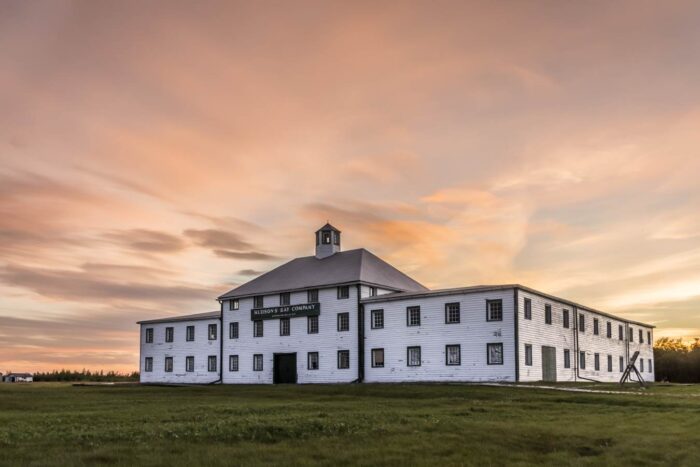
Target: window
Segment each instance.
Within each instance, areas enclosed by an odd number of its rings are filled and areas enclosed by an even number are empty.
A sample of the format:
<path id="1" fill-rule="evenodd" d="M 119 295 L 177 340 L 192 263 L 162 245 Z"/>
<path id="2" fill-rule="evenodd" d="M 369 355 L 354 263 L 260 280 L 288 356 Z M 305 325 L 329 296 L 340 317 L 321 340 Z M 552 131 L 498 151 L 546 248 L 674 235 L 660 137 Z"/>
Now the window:
<path id="1" fill-rule="evenodd" d="M 172 372 L 173 370 L 173 357 L 165 357 L 164 365 L 165 367 L 165 372 Z"/>
<path id="2" fill-rule="evenodd" d="M 643 343 L 643 333 L 642 329 L 639 329 L 638 333 L 639 337 L 639 343 Z"/>
<path id="3" fill-rule="evenodd" d="M 208 329 L 208 339 L 211 340 L 216 340 L 217 338 L 217 325 L 215 324 L 209 324 Z"/>
<path id="4" fill-rule="evenodd" d="M 319 368 L 319 353 L 317 352 L 308 352 L 307 357 L 307 362 L 308 370 L 318 370 Z"/>
<path id="5" fill-rule="evenodd" d="M 644 372 L 644 359 L 640 359 L 640 372 Z"/>
<path id="6" fill-rule="evenodd" d="M 454 324 L 460 322 L 460 303 L 449 303 L 445 305 L 445 322 L 448 324 Z"/>
<path id="7" fill-rule="evenodd" d="M 524 302 L 524 318 L 530 320 L 532 319 L 532 304 L 531 299 L 525 297 Z"/>
<path id="8" fill-rule="evenodd" d="M 488 343 L 487 346 L 487 364 L 492 365 L 503 365 L 503 343 Z"/>
<path id="9" fill-rule="evenodd" d="M 311 289 L 307 291 L 307 302 L 310 303 L 317 303 L 319 300 L 319 293 L 318 289 Z"/>
<path id="10" fill-rule="evenodd" d="M 291 296 L 292 295 L 288 292 L 285 293 L 281 293 L 279 298 L 280 306 L 285 306 L 290 305 Z"/>
<path id="11" fill-rule="evenodd" d="M 383 348 L 379 349 L 371 349 L 371 366 L 374 368 L 384 368 L 384 349 Z"/>
<path id="12" fill-rule="evenodd" d="M 633 328 L 630 327 L 628 333 L 629 331 L 629 342 L 634 342 L 634 333 Z"/>
<path id="13" fill-rule="evenodd" d="M 337 355 L 338 363 L 337 361 L 338 366 L 338 369 L 349 369 L 350 367 L 350 351 L 348 350 L 339 350 Z"/>
<path id="14" fill-rule="evenodd" d="M 229 300 L 229 310 L 238 310 L 239 308 L 239 300 L 237 299 L 231 299 L 233 300 Z"/>
<path id="15" fill-rule="evenodd" d="M 262 296 L 254 296 L 253 299 L 253 307 L 256 308 L 262 308 L 264 305 L 264 297 Z"/>
<path id="16" fill-rule="evenodd" d="M 289 336 L 290 334 L 290 318 L 280 318 L 279 322 L 280 324 L 280 336 Z"/>
<path id="17" fill-rule="evenodd" d="M 322 233 L 322 243 L 325 244 L 331 244 L 331 232 L 329 231 L 325 231 L 323 232 Z"/>
<path id="18" fill-rule="evenodd" d="M 186 329 L 186 341 L 194 341 L 195 339 L 195 326 L 187 326 Z"/>
<path id="19" fill-rule="evenodd" d="M 412 306 L 407 308 L 407 326 L 420 326 L 421 323 L 420 308 L 419 306 Z"/>
<path id="20" fill-rule="evenodd" d="M 349 286 L 339 286 L 337 289 L 337 298 L 340 299 L 348 299 L 349 297 Z"/>
<path id="21" fill-rule="evenodd" d="M 239 356 L 237 355 L 230 355 L 229 358 L 229 371 L 234 372 L 240 371 L 239 370 Z"/>
<path id="22" fill-rule="evenodd" d="M 552 324 L 552 309 L 551 305 L 547 304 L 545 306 L 545 324 Z"/>
<path id="23" fill-rule="evenodd" d="M 377 296 L 377 287 L 370 286 L 369 289 L 369 296 L 372 297 Z"/>
<path id="24" fill-rule="evenodd" d="M 421 366 L 421 347 L 417 346 L 413 346 L 411 347 L 407 347 L 407 366 Z"/>
<path id="25" fill-rule="evenodd" d="M 623 340 L 624 338 L 624 334 L 623 327 L 624 326 L 620 325 L 618 327 L 618 336 L 619 340 Z"/>
<path id="26" fill-rule="evenodd" d="M 216 372 L 217 370 L 217 356 L 213 355 L 215 356 L 208 356 L 208 371 L 211 372 Z"/>
<path id="27" fill-rule="evenodd" d="M 194 356 L 187 356 L 186 359 L 185 366 L 186 372 L 193 372 L 194 370 Z"/>
<path id="28" fill-rule="evenodd" d="M 600 369 L 600 357 L 599 353 L 595 353 L 594 356 L 594 369 L 595 371 L 599 371 Z"/>
<path id="29" fill-rule="evenodd" d="M 652 367 L 652 359 L 650 359 L 652 358 L 648 359 L 648 370 L 649 372 L 653 372 Z"/>
<path id="30" fill-rule="evenodd" d="M 564 349 L 564 368 L 569 368 L 571 367 L 570 356 L 570 350 L 568 349 Z"/>
<path id="31" fill-rule="evenodd" d="M 261 320 L 255 320 L 254 322 L 253 320 L 254 333 L 254 337 L 263 337 L 263 321 Z"/>
<path id="32" fill-rule="evenodd" d="M 502 321 L 502 300 L 498 299 L 499 300 L 486 300 L 486 309 L 487 315 L 486 317 L 487 321 Z"/>
<path id="33" fill-rule="evenodd" d="M 153 343 L 153 334 L 154 336 L 153 328 L 147 328 L 145 331 L 145 342 L 148 343 Z"/>
<path id="34" fill-rule="evenodd" d="M 232 339 L 238 339 L 239 337 L 239 323 L 237 322 L 231 322 L 229 326 L 229 338 Z"/>
<path id="35" fill-rule="evenodd" d="M 594 335 L 599 335 L 599 320 L 596 318 L 594 318 L 593 323 L 593 331 Z"/>
<path id="36" fill-rule="evenodd" d="M 166 327 L 165 330 L 165 342 L 173 342 L 174 340 L 174 328 L 172 327 Z"/>
<path id="37" fill-rule="evenodd" d="M 619 358 L 619 372 L 623 373 L 622 372 L 624 371 L 624 359 L 621 355 Z"/>
<path id="38" fill-rule="evenodd" d="M 446 365 L 451 366 L 457 366 L 461 365 L 461 345 L 446 345 Z"/>
<path id="39" fill-rule="evenodd" d="M 564 309 L 563 312 L 563 327 L 565 328 L 569 328 L 570 326 L 569 310 L 568 309 Z"/>
<path id="40" fill-rule="evenodd" d="M 583 314 L 579 314 L 579 332 L 585 332 L 585 317 Z"/>
<path id="41" fill-rule="evenodd" d="M 647 331 L 647 344 L 651 345 L 652 344 L 651 333 L 650 331 Z"/>
<path id="42" fill-rule="evenodd" d="M 525 365 L 528 366 L 532 366 L 533 363 L 532 346 L 533 345 L 527 344 L 525 346 Z"/>
<path id="43" fill-rule="evenodd" d="M 384 326 L 384 311 L 380 309 L 381 310 L 371 310 L 371 329 L 382 329 Z"/>
<path id="44" fill-rule="evenodd" d="M 263 355 L 261 354 L 254 354 L 253 359 L 253 371 L 263 371 Z"/>
<path id="45" fill-rule="evenodd" d="M 612 336 L 612 326 L 611 322 L 607 322 L 606 325 L 606 336 L 607 338 L 611 338 Z"/>
<path id="46" fill-rule="evenodd" d="M 338 313 L 337 318 L 337 328 L 339 332 L 349 331 L 349 315 L 348 311 L 343 313 Z"/>
<path id="47" fill-rule="evenodd" d="M 318 315 L 313 315 L 315 316 L 308 316 L 307 319 L 307 333 L 310 334 L 318 334 L 319 330 L 319 324 Z"/>
<path id="48" fill-rule="evenodd" d="M 147 372 L 152 372 L 153 370 L 153 358 L 151 357 L 146 357 L 145 360 L 144 367 L 144 371 Z"/>
<path id="49" fill-rule="evenodd" d="M 586 367 L 586 357 L 585 352 L 581 351 L 580 354 L 580 360 L 579 365 L 580 369 L 585 369 Z"/>
<path id="50" fill-rule="evenodd" d="M 333 241 L 335 245 L 340 245 L 340 233 L 338 232 L 333 232 Z"/>
<path id="51" fill-rule="evenodd" d="M 613 370 L 613 360 L 612 355 L 608 355 L 607 358 L 607 370 L 608 372 L 612 372 Z"/>

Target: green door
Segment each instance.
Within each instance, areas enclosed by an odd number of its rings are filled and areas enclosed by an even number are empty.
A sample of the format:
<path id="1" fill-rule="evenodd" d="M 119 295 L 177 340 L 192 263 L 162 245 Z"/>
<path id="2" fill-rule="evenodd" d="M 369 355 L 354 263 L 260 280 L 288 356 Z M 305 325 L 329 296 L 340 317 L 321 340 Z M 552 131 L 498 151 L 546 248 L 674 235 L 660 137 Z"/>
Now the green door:
<path id="1" fill-rule="evenodd" d="M 542 369 L 543 381 L 550 382 L 556 382 L 556 350 L 554 347 L 544 346 L 542 348 Z"/>

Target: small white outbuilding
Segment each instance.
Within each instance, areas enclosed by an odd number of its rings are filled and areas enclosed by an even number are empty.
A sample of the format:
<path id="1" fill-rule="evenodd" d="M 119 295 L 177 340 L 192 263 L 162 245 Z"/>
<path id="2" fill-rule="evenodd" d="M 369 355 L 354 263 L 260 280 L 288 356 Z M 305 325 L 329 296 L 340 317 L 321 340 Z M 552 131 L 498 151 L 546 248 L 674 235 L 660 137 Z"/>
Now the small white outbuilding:
<path id="1" fill-rule="evenodd" d="M 31 382 L 33 382 L 33 375 L 29 373 L 9 373 L 2 377 L 2 381 L 6 383 Z"/>

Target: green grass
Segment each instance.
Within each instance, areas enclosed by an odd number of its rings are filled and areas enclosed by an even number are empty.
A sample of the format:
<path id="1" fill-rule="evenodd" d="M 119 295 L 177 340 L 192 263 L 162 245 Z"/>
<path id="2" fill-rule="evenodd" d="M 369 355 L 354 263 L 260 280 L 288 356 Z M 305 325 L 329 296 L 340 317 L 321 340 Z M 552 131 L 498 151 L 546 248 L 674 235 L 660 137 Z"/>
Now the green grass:
<path id="1" fill-rule="evenodd" d="M 468 465 L 537 464 L 558 465 L 700 465 L 700 386 L 656 386 L 640 395 L 585 394 L 525 388 L 454 385 L 369 385 L 153 387 L 142 386 L 78 387 L 62 384 L 34 384 L 26 385 L 0 384 L 0 465 L 46 465 L 200 465 L 301 464 Z M 602 389 L 619 389 L 615 386 L 596 386 Z"/>

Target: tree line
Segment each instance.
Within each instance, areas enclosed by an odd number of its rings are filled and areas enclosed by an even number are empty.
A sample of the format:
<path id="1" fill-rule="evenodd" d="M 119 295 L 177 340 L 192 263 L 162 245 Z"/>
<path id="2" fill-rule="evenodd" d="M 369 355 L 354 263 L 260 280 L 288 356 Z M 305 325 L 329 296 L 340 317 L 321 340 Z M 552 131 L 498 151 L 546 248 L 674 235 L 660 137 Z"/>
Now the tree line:
<path id="1" fill-rule="evenodd" d="M 685 343 L 680 339 L 662 338 L 657 340 L 654 346 L 654 351 L 655 373 L 656 381 L 665 381 L 683 383 L 700 383 L 700 338 L 696 338 L 692 344 Z"/>
<path id="2" fill-rule="evenodd" d="M 139 372 L 124 373 L 113 371 L 92 371 L 84 369 L 80 371 L 60 369 L 62 370 L 54 370 L 50 372 L 40 372 L 32 374 L 34 381 L 53 382 L 78 381 L 101 382 L 116 382 L 139 381 Z"/>

